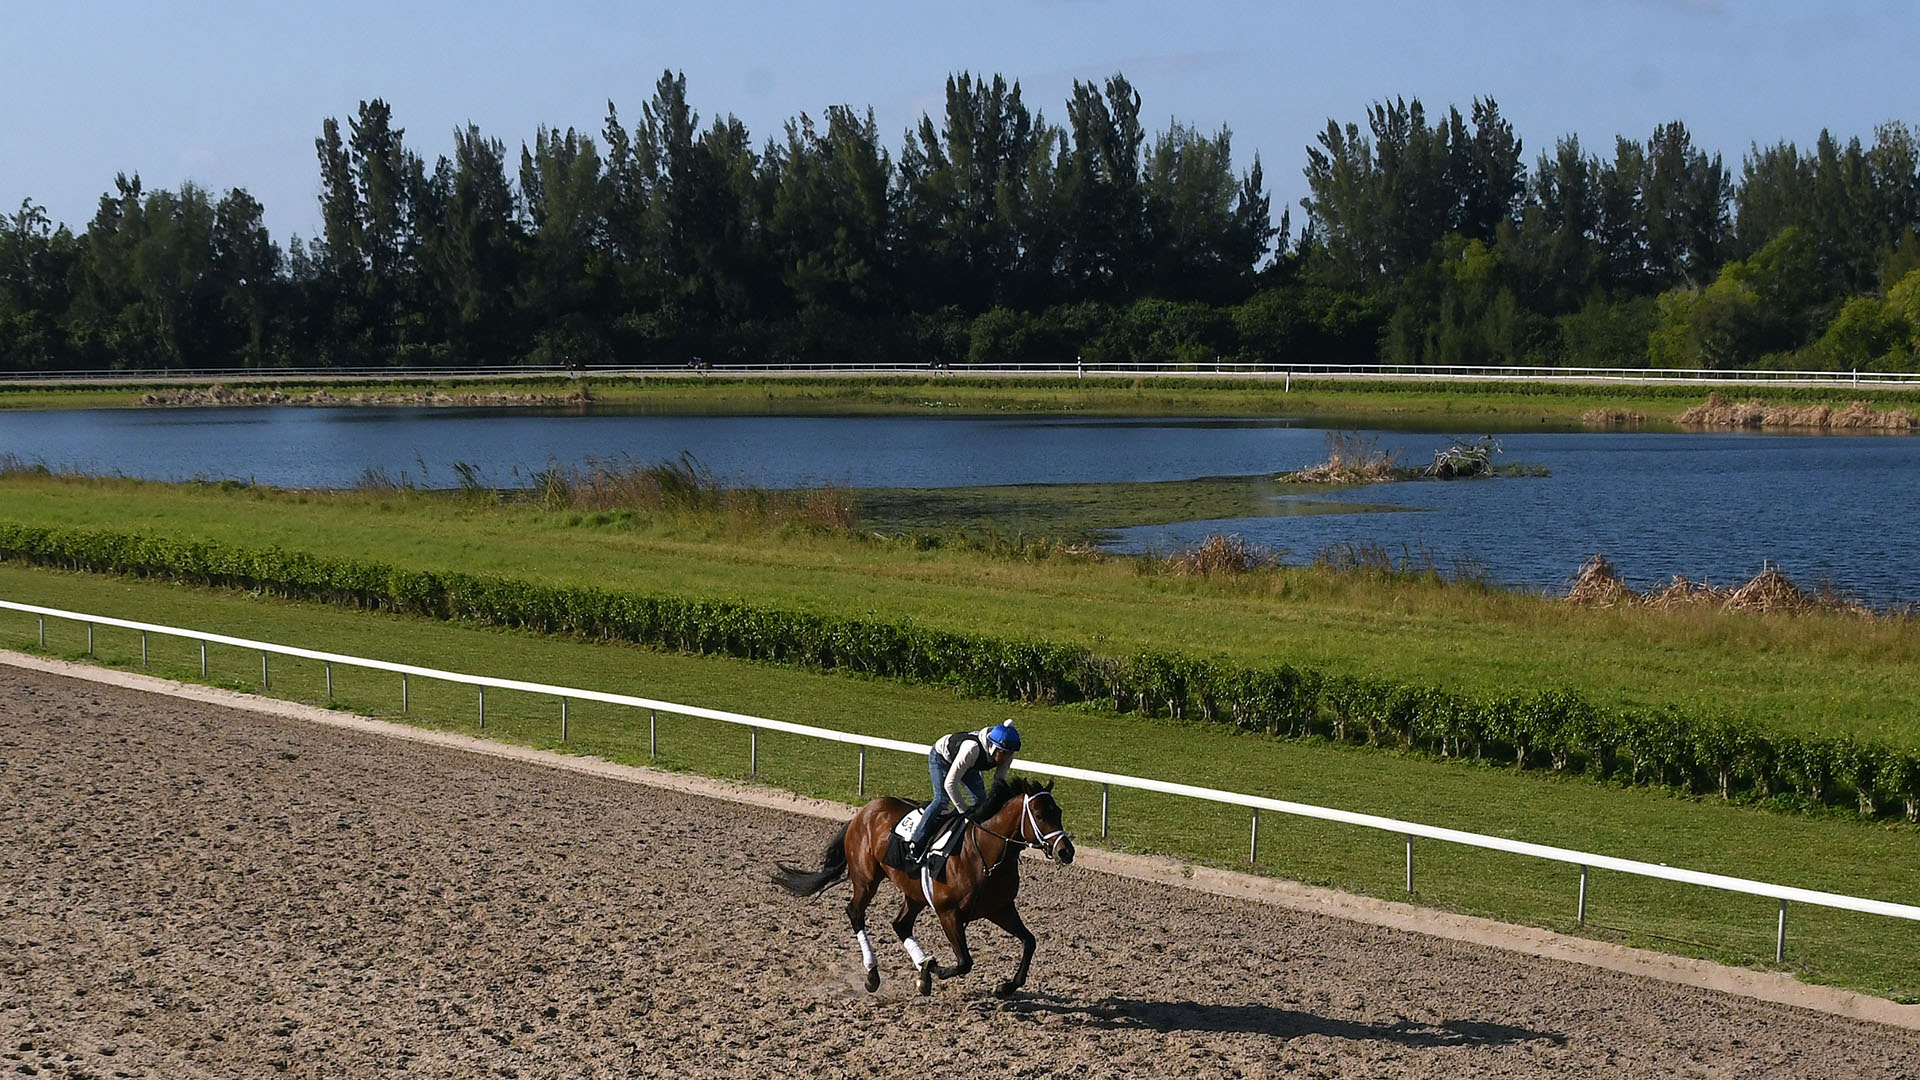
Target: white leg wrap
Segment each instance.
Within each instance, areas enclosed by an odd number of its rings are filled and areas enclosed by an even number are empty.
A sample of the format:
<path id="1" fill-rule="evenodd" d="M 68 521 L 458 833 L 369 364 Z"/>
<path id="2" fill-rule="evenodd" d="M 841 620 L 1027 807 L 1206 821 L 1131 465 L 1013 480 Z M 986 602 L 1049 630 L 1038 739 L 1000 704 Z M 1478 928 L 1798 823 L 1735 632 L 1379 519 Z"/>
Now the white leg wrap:
<path id="1" fill-rule="evenodd" d="M 903 943 L 904 947 L 917 969 L 926 965 L 929 959 L 924 950 L 914 938 L 908 936 Z"/>
<path id="2" fill-rule="evenodd" d="M 863 930 L 857 933 L 857 940 L 861 950 L 863 965 L 867 970 L 872 970 L 877 967 L 877 959 L 867 932 Z"/>

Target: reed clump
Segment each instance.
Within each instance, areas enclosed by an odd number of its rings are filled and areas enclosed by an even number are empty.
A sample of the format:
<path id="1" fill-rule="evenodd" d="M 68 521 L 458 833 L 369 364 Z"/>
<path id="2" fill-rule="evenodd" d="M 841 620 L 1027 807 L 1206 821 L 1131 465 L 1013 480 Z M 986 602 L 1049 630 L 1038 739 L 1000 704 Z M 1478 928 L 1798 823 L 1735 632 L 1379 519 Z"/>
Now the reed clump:
<path id="1" fill-rule="evenodd" d="M 1355 432 L 1330 432 L 1325 435 L 1328 454 L 1327 460 L 1304 469 L 1281 474 L 1276 480 L 1283 483 L 1367 484 L 1396 479 L 1400 472 L 1395 451 L 1379 451 L 1377 437 L 1367 437 Z"/>
<path id="2" fill-rule="evenodd" d="M 1281 564 L 1279 555 L 1271 550 L 1250 543 L 1237 534 L 1207 536 L 1201 543 L 1168 557 L 1166 567 L 1176 575 L 1208 578 L 1237 575 L 1277 567 Z"/>
<path id="3" fill-rule="evenodd" d="M 1718 587 L 1677 574 L 1640 594 L 1620 579 L 1611 561 L 1598 552 L 1585 563 L 1567 591 L 1566 600 L 1574 605 L 1599 608 L 1638 606 L 1661 610 L 1713 608 L 1722 611 L 1796 615 L 1818 613 L 1838 613 L 1874 617 L 1880 615 L 1857 598 L 1829 585 L 1806 590 L 1769 563 L 1752 579 L 1738 586 Z"/>
<path id="4" fill-rule="evenodd" d="M 1645 414 L 1632 410 L 1612 408 L 1593 408 L 1583 411 L 1579 419 L 1584 426 L 1600 428 L 1619 428 L 1636 427 L 1645 423 L 1646 418 Z"/>
<path id="5" fill-rule="evenodd" d="M 649 513 L 707 515 L 762 527 L 795 526 L 818 532 L 850 530 L 857 524 L 852 502 L 846 492 L 830 486 L 791 491 L 769 491 L 757 488 L 724 486 L 692 454 L 684 452 L 675 460 L 640 465 L 628 460 L 590 459 L 579 466 L 555 463 L 535 474 L 528 496 L 544 510 L 611 511 L 640 511 Z"/>
<path id="6" fill-rule="evenodd" d="M 1421 468 L 1400 465 L 1396 451 L 1379 451 L 1376 438 L 1352 432 L 1328 432 L 1325 437 L 1328 450 L 1327 461 L 1275 477 L 1278 483 L 1353 485 L 1424 479 L 1454 479 L 1497 476 L 1548 476 L 1548 470 L 1543 466 L 1523 464 L 1495 465 L 1494 458 L 1502 451 L 1499 442 L 1489 435 L 1471 441 L 1455 439 L 1450 445 L 1435 452 L 1433 464 Z"/>
<path id="7" fill-rule="evenodd" d="M 1643 598 L 1620 579 L 1613 564 L 1602 553 L 1596 553 L 1582 567 L 1568 591 L 1567 600 L 1575 605 L 1605 608 L 1639 603 Z"/>
<path id="8" fill-rule="evenodd" d="M 1920 419 L 1903 406 L 1882 411 L 1859 399 L 1838 408 L 1829 404 L 1772 406 L 1758 400 L 1732 403 L 1716 391 L 1709 393 L 1707 401 L 1683 411 L 1677 422 L 1687 426 L 1731 428 L 1792 428 L 1834 430 L 1911 431 L 1920 428 Z"/>

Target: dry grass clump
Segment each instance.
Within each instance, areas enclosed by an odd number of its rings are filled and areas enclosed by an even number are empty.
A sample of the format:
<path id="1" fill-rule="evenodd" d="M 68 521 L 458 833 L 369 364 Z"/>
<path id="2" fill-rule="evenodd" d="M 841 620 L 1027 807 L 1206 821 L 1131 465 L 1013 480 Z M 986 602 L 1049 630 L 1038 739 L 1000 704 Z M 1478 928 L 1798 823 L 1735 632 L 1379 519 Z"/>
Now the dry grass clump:
<path id="1" fill-rule="evenodd" d="M 1580 418 L 1583 425 L 1588 427 L 1621 428 L 1642 425 L 1646 419 L 1645 414 L 1622 409 L 1593 408 L 1583 412 Z"/>
<path id="2" fill-rule="evenodd" d="M 1396 479 L 1398 467 L 1394 452 L 1377 450 L 1377 437 L 1364 437 L 1354 432 L 1326 432 L 1325 439 L 1328 450 L 1328 460 L 1301 470 L 1282 474 L 1276 478 L 1278 482 L 1291 483 L 1363 484 Z"/>
<path id="3" fill-rule="evenodd" d="M 847 493 L 831 487 L 789 491 L 723 487 L 691 454 L 683 452 L 678 460 L 645 465 L 591 459 L 581 466 L 555 464 L 535 475 L 531 496 L 543 509 L 601 511 L 637 510 L 658 513 L 705 513 L 759 525 L 794 525 L 818 532 L 848 529 L 856 523 L 852 503 Z"/>
<path id="4" fill-rule="evenodd" d="M 1403 545 L 1398 557 L 1376 540 L 1363 543 L 1343 542 L 1324 546 L 1316 552 L 1311 568 L 1324 574 L 1356 577 L 1375 580 L 1440 582 L 1443 577 L 1435 551 L 1423 545 L 1417 549 Z M 1459 580 L 1484 582 L 1484 568 L 1455 561 L 1455 575 Z"/>
<path id="5" fill-rule="evenodd" d="M 1783 574 L 1771 566 L 1764 566 L 1761 574 L 1733 591 L 1722 606 L 1726 610 L 1802 613 L 1816 609 L 1820 606 L 1814 596 L 1794 584 Z"/>
<path id="6" fill-rule="evenodd" d="M 1790 614 L 1839 613 L 1873 617 L 1880 615 L 1857 598 L 1829 585 L 1813 590 L 1802 589 L 1769 563 L 1755 578 L 1737 587 L 1716 587 L 1704 581 L 1696 582 L 1677 574 L 1642 594 L 1634 591 L 1619 578 L 1612 563 L 1601 553 L 1589 558 L 1568 590 L 1566 598 L 1572 604 L 1594 607 L 1639 606 L 1663 610 L 1711 607 L 1722 611 Z"/>
<path id="7" fill-rule="evenodd" d="M 1614 565 L 1603 554 L 1595 553 L 1580 570 L 1567 594 L 1568 601 L 1577 605 L 1599 607 L 1609 607 L 1638 603 L 1642 598 L 1618 577 Z"/>
<path id="8" fill-rule="evenodd" d="M 1641 602 L 1651 608 L 1666 609 L 1707 604 L 1723 604 L 1733 594 L 1730 589 L 1715 587 L 1704 581 L 1694 583 L 1682 575 L 1676 574 L 1671 579 L 1648 590 L 1641 598 Z"/>
<path id="9" fill-rule="evenodd" d="M 1770 406 L 1758 400 L 1730 404 L 1718 391 L 1709 393 L 1707 401 L 1683 411 L 1678 421 L 1681 425 L 1732 428 L 1796 428 L 1830 430 L 1910 431 L 1920 427 L 1920 419 L 1906 409 L 1876 410 L 1865 401 L 1855 401 L 1839 408 L 1824 404 L 1801 406 Z"/>
<path id="10" fill-rule="evenodd" d="M 1262 569 L 1270 569 L 1280 564 L 1277 554 L 1248 542 L 1237 534 L 1208 536 L 1199 544 L 1167 558 L 1167 566 L 1173 573 L 1183 576 L 1212 577 L 1216 575 L 1236 575 Z"/>

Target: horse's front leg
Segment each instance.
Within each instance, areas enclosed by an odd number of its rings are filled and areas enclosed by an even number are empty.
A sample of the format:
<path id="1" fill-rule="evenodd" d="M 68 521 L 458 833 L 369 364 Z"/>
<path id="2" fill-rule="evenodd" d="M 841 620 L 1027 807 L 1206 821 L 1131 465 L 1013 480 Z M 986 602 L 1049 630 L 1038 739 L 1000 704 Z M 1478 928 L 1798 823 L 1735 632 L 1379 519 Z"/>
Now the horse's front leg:
<path id="1" fill-rule="evenodd" d="M 955 964 L 949 969 L 936 969 L 936 973 L 943 979 L 951 978 L 965 975 L 971 971 L 973 960 L 968 944 L 964 924 L 955 910 L 936 908 L 936 912 L 955 954 Z"/>
<path id="2" fill-rule="evenodd" d="M 1030 963 L 1036 949 L 1037 939 L 1025 925 L 1017 910 L 1012 904 L 1008 904 L 1004 909 L 986 917 L 1021 941 L 1022 953 L 1016 972 L 1013 977 L 997 985 L 994 992 L 999 997 L 1009 996 L 1023 986 L 1027 979 Z"/>

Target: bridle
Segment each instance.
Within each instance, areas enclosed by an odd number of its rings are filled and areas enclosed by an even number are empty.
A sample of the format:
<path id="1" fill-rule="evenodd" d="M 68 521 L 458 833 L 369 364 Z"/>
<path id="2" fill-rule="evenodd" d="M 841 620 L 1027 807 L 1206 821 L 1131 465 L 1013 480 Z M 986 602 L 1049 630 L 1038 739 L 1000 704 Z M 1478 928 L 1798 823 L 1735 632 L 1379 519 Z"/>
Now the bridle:
<path id="1" fill-rule="evenodd" d="M 1027 793 L 1023 798 L 1021 826 L 1015 835 L 1010 836 L 999 833 L 978 822 L 973 823 L 976 830 L 998 838 L 1015 849 L 1038 848 L 1047 860 L 1055 861 L 1053 842 L 1056 838 L 1065 837 L 1071 840 L 1071 835 L 1063 828 L 1045 832 L 1033 809 L 1034 793 Z M 974 837 L 975 850 L 984 865 L 987 861 L 979 848 L 977 832 Z M 1005 859 L 1004 854 L 1000 861 L 986 867 L 989 876 Z M 1034 839 L 1026 838 L 1030 829 Z"/>

